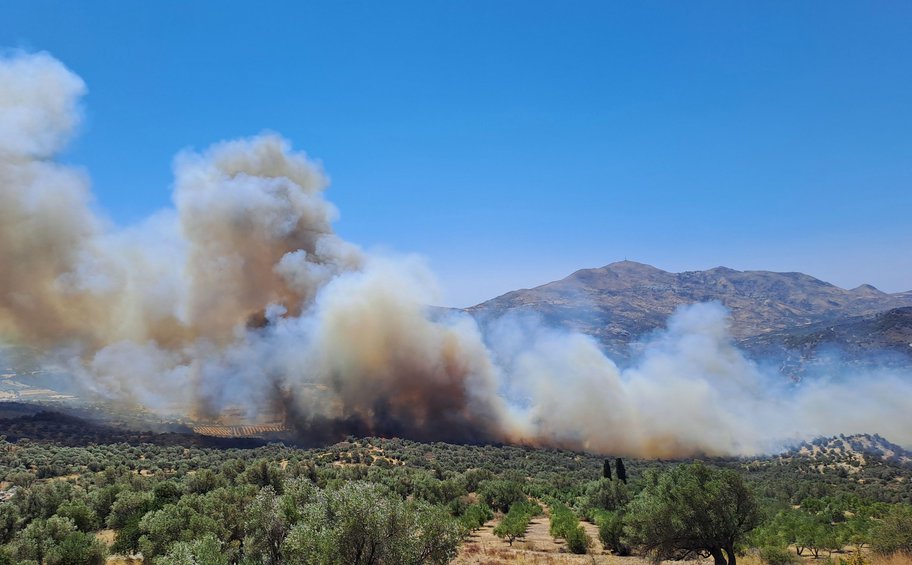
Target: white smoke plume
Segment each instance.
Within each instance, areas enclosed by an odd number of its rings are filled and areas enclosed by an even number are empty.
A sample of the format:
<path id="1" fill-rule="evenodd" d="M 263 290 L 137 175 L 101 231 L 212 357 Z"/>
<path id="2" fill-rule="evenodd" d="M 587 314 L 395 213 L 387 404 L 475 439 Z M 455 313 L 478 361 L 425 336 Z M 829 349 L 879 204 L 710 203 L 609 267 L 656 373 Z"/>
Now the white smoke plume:
<path id="1" fill-rule="evenodd" d="M 0 339 L 41 348 L 50 357 L 67 359 L 71 372 L 93 393 L 114 402 L 130 403 L 158 412 L 214 421 L 229 409 L 252 421 L 281 417 L 306 441 L 329 441 L 347 434 L 398 435 L 422 440 L 495 441 L 578 448 L 617 454 L 670 457 L 694 454 L 748 454 L 769 451 L 783 440 L 842 432 L 877 432 L 907 445 L 912 443 L 912 397 L 908 377 L 888 374 L 869 375 L 860 399 L 856 381 L 817 381 L 790 388 L 776 384 L 731 344 L 726 310 L 715 304 L 689 306 L 671 318 L 667 330 L 652 337 L 634 367 L 621 371 L 589 337 L 551 330 L 528 318 L 505 318 L 484 331 L 467 314 L 430 312 L 426 306 L 436 300 L 433 278 L 419 258 L 376 256 L 340 239 L 331 229 L 337 211 L 324 197 L 327 181 L 319 166 L 274 134 L 217 144 L 202 153 L 185 152 L 175 159 L 174 205 L 127 229 L 116 229 L 93 211 L 87 174 L 52 160 L 79 123 L 83 81 L 47 54 L 15 54 L 0 59 Z"/>

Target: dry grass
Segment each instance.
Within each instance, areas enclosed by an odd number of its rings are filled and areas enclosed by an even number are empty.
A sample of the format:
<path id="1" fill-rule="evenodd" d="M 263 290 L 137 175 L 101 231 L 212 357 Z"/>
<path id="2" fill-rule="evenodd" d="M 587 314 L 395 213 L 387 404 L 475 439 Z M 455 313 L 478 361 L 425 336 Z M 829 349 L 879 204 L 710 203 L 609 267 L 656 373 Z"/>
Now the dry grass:
<path id="1" fill-rule="evenodd" d="M 106 565 L 140 565 L 145 561 L 140 557 L 129 557 L 118 555 L 108 556 L 106 560 Z M 95 532 L 95 538 L 103 543 L 108 547 L 112 546 L 116 538 L 116 532 L 111 529 L 105 529 Z"/>
<path id="2" fill-rule="evenodd" d="M 194 433 L 207 436 L 225 438 L 234 438 L 255 437 L 260 434 L 273 433 L 278 433 L 287 431 L 287 427 L 281 423 L 272 423 L 268 424 L 248 425 L 238 425 L 234 426 L 213 424 L 197 426 L 193 428 Z"/>
<path id="3" fill-rule="evenodd" d="M 882 556 L 875 554 L 871 555 L 870 560 L 871 565 L 912 565 L 912 555 L 900 553 L 896 553 L 889 556 Z"/>
<path id="4" fill-rule="evenodd" d="M 639 557 L 623 557 L 607 554 L 574 555 L 563 553 L 551 553 L 501 547 L 488 548 L 487 552 L 478 548 L 464 547 L 452 565 L 573 565 L 591 564 L 596 565 L 652 565 L 649 561 Z M 912 565 L 912 556 L 904 554 L 895 554 L 890 556 L 868 555 L 866 563 L 870 565 Z M 757 555 L 746 555 L 738 558 L 738 565 L 766 565 Z M 821 555 L 818 559 L 805 556 L 800 560 L 808 565 L 827 563 L 827 558 Z M 685 565 L 711 565 L 711 560 L 688 561 Z M 833 562 L 839 563 L 839 558 L 846 559 L 849 555 L 844 553 L 832 555 Z M 665 562 L 669 563 L 685 563 L 683 562 Z"/>
<path id="5" fill-rule="evenodd" d="M 820 558 L 814 558 L 812 554 L 806 553 L 802 556 L 797 556 L 793 547 L 790 551 L 797 557 L 801 565 L 809 565 L 831 563 L 839 564 L 841 560 L 849 562 L 857 550 L 853 547 L 847 547 L 830 555 L 821 552 Z M 912 556 L 905 554 L 896 554 L 885 556 L 872 553 L 866 547 L 862 551 L 865 565 L 912 565 Z M 765 565 L 758 555 L 752 553 L 747 555 L 738 557 L 738 565 Z"/>
<path id="6" fill-rule="evenodd" d="M 103 543 L 108 547 L 112 546 L 116 538 L 116 534 L 115 530 L 111 529 L 103 529 L 95 532 L 95 538 Z"/>
<path id="7" fill-rule="evenodd" d="M 536 517 L 531 521 L 524 538 L 518 539 L 511 546 L 505 541 L 493 535 L 493 529 L 498 520 L 492 520 L 471 534 L 468 540 L 464 543 L 452 565 L 603 565 L 649 565 L 649 561 L 633 556 L 621 557 L 605 552 L 598 538 L 598 528 L 593 524 L 586 522 L 580 522 L 592 540 L 592 546 L 588 555 L 576 555 L 569 553 L 563 540 L 555 540 L 549 534 L 550 520 L 548 515 Z M 701 565 L 705 562 L 693 561 L 693 565 Z"/>
<path id="8" fill-rule="evenodd" d="M 555 540 L 549 535 L 550 518 L 546 515 L 533 518 L 524 538 L 518 539 L 511 546 L 505 541 L 493 535 L 493 529 L 499 519 L 491 520 L 481 528 L 472 533 L 463 545 L 451 565 L 614 565 L 652 565 L 647 559 L 635 556 L 616 556 L 604 550 L 598 539 L 598 528 L 589 522 L 580 522 L 594 543 L 588 555 L 574 555 L 569 553 L 563 540 Z M 865 565 L 912 565 L 912 556 L 905 554 L 896 554 L 889 556 L 881 556 L 865 551 Z M 823 565 L 828 562 L 825 553 L 816 559 L 810 554 L 799 557 L 801 565 Z M 765 565 L 758 555 L 753 553 L 738 557 L 738 565 Z M 833 553 L 830 563 L 838 563 L 840 559 L 847 560 L 853 553 L 853 548 L 847 548 L 841 552 Z M 712 559 L 687 561 L 685 565 L 712 565 Z"/>

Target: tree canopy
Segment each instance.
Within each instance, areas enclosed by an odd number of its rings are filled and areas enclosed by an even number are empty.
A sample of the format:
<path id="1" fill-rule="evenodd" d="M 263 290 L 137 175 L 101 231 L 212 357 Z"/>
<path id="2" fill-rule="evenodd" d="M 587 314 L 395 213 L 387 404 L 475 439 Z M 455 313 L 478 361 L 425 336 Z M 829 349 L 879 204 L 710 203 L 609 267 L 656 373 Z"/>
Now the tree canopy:
<path id="1" fill-rule="evenodd" d="M 690 465 L 682 465 L 660 475 L 650 474 L 645 487 L 628 506 L 628 513 L 625 519 L 625 531 L 629 539 L 657 562 L 665 559 L 690 557 L 696 555 L 712 555 L 717 565 L 736 565 L 735 545 L 749 531 L 759 523 L 760 515 L 755 499 L 737 472 L 714 469 L 698 462 Z"/>
<path id="2" fill-rule="evenodd" d="M 907 555 L 912 555 L 912 508 L 896 506 L 884 518 L 882 524 L 874 530 L 873 549 L 880 554 L 902 553 Z"/>

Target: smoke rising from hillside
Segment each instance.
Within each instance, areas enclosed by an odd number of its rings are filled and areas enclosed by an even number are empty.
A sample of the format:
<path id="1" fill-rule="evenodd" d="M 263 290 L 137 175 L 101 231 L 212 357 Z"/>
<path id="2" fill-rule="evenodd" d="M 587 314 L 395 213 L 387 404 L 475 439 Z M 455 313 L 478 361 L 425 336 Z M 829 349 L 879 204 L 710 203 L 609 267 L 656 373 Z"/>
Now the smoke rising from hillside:
<path id="1" fill-rule="evenodd" d="M 337 210 L 323 197 L 328 181 L 318 166 L 275 134 L 216 144 L 202 152 L 184 152 L 175 159 L 174 206 L 126 229 L 114 228 L 93 210 L 87 174 L 52 160 L 79 123 L 79 102 L 86 85 L 60 63 L 46 54 L 16 54 L 0 59 L 0 333 L 8 341 L 40 347 L 49 358 L 64 364 L 92 392 L 111 401 L 140 404 L 158 412 L 214 419 L 227 409 L 243 409 L 249 419 L 280 413 L 305 440 L 326 441 L 348 434 L 397 435 L 421 440 L 496 441 L 579 448 L 620 454 L 669 457 L 693 454 L 745 454 L 769 451 L 784 439 L 842 432 L 877 432 L 907 445 L 912 443 L 912 397 L 908 379 L 892 374 L 867 375 L 862 399 L 852 382 L 817 381 L 797 387 L 778 386 L 731 344 L 726 310 L 714 303 L 684 307 L 669 320 L 667 330 L 652 337 L 633 367 L 621 371 L 589 337 L 548 329 L 532 318 L 508 317 L 483 330 L 467 314 L 431 312 L 425 305 L 436 301 L 433 277 L 419 258 L 369 254 L 332 232 Z"/>

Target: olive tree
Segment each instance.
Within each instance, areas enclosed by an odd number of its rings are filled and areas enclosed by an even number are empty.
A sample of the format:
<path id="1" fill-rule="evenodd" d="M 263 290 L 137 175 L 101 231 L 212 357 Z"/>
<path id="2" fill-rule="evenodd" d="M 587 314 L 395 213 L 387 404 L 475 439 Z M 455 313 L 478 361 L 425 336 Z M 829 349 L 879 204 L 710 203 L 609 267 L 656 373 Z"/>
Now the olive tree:
<path id="1" fill-rule="evenodd" d="M 48 565 L 102 565 L 105 560 L 105 548 L 95 540 L 93 535 L 78 531 L 75 524 L 71 519 L 54 516 L 48 519 L 37 519 L 33 521 L 16 536 L 16 555 L 21 560 L 29 560 Z"/>
<path id="2" fill-rule="evenodd" d="M 230 561 L 222 550 L 222 545 L 212 534 L 208 534 L 190 542 L 179 542 L 173 545 L 166 555 L 155 560 L 155 565 L 229 565 Z"/>
<path id="3" fill-rule="evenodd" d="M 697 555 L 711 555 L 717 565 L 736 565 L 735 546 L 759 521 L 760 514 L 753 496 L 737 472 L 711 468 L 699 463 L 682 465 L 660 475 L 649 474 L 646 486 L 629 505 L 625 521 L 625 533 L 632 544 L 639 547 L 657 562 L 665 559 L 690 557 Z"/>
<path id="4" fill-rule="evenodd" d="M 463 530 L 443 507 L 436 507 L 421 501 L 408 502 L 374 484 L 349 481 L 338 488 L 315 492 L 312 501 L 305 504 L 299 510 L 299 520 L 290 530 L 282 548 L 284 562 L 324 565 L 445 565 L 454 558 Z"/>
<path id="5" fill-rule="evenodd" d="M 897 505 L 886 515 L 881 523 L 875 527 L 873 533 L 872 546 L 875 552 L 882 554 L 903 553 L 912 556 L 912 508 L 905 505 Z"/>

